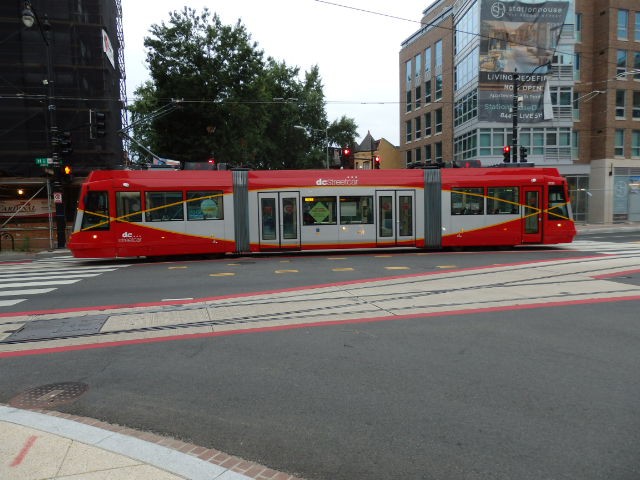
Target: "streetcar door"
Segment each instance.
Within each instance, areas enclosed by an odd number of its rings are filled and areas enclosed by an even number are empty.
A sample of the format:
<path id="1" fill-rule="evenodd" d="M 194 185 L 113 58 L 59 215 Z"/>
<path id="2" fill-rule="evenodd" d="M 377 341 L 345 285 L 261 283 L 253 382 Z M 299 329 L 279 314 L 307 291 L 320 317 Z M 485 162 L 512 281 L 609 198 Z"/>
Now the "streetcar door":
<path id="1" fill-rule="evenodd" d="M 540 243 L 542 240 L 542 229 L 543 225 L 542 218 L 542 187 L 524 187 L 523 190 L 523 243 Z"/>
<path id="2" fill-rule="evenodd" d="M 415 246 L 415 192 L 411 190 L 399 190 L 395 191 L 376 191 L 376 207 L 377 228 L 376 232 L 377 242 L 378 246 Z"/>
<path id="3" fill-rule="evenodd" d="M 269 192 L 269 193 L 258 193 L 259 209 L 259 220 L 260 244 L 262 249 L 300 249 L 300 201 L 298 192 Z"/>

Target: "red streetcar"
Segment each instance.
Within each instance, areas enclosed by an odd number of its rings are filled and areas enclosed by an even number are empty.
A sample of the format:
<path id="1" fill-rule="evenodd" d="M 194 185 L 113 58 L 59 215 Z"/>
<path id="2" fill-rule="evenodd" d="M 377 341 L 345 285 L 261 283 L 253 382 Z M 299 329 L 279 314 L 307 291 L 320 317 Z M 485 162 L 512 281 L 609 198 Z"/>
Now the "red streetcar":
<path id="1" fill-rule="evenodd" d="M 514 167 L 404 170 L 194 171 L 96 171 L 91 173 L 81 189 L 77 214 L 69 247 L 76 258 L 106 258 L 173 255 L 405 247 L 432 249 L 479 246 L 512 246 L 526 244 L 554 244 L 571 242 L 576 234 L 566 182 L 554 168 Z"/>

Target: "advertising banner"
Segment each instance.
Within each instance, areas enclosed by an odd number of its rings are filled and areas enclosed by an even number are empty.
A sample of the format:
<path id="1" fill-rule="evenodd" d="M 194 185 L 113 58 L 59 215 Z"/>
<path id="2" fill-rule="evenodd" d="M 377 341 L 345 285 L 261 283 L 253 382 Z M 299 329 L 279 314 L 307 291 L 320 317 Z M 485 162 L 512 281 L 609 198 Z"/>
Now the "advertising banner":
<path id="1" fill-rule="evenodd" d="M 519 121 L 525 123 L 539 122 L 550 118 L 545 115 L 543 104 L 545 97 L 546 76 L 561 34 L 569 6 L 568 1 L 549 1 L 537 3 L 527 3 L 520 1 L 481 0 L 481 7 L 479 89 L 478 100 L 480 121 L 511 122 L 511 114 L 514 92 L 514 73 L 518 74 L 518 96 L 522 98 L 518 110 Z"/>

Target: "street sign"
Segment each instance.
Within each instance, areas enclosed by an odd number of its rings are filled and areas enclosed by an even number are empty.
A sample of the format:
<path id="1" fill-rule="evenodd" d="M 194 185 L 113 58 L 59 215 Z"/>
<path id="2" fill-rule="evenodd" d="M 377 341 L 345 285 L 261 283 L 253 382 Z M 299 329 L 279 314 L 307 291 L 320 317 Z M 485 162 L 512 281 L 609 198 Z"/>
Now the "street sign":
<path id="1" fill-rule="evenodd" d="M 41 166 L 46 166 L 52 164 L 53 160 L 52 158 L 40 157 L 36 157 L 35 160 L 36 165 Z"/>
<path id="2" fill-rule="evenodd" d="M 61 204 L 63 201 L 61 192 L 55 192 L 53 193 L 54 203 L 57 204 Z"/>

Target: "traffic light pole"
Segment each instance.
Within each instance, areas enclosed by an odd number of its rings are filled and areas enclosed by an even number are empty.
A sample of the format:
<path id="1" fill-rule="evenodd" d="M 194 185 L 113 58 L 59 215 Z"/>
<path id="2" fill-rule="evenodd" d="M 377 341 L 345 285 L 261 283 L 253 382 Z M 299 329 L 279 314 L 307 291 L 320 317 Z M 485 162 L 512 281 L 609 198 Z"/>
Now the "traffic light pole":
<path id="1" fill-rule="evenodd" d="M 513 92 L 512 115 L 512 138 L 511 155 L 512 163 L 518 163 L 518 83 L 519 77 L 516 68 L 512 76 L 513 78 Z"/>
<path id="2" fill-rule="evenodd" d="M 53 195 L 55 207 L 56 228 L 57 236 L 57 248 L 64 248 L 66 244 L 66 226 L 65 209 L 62 184 L 62 167 L 59 154 L 59 135 L 56 116 L 55 93 L 53 69 L 53 63 L 50 40 L 51 39 L 50 28 L 45 28 L 46 35 L 47 77 L 47 104 L 49 120 L 49 128 L 50 144 L 52 152 L 52 159 L 54 175 L 53 190 Z"/>
<path id="3" fill-rule="evenodd" d="M 54 174 L 53 191 L 55 210 L 58 248 L 64 248 L 66 243 L 66 228 L 65 209 L 63 201 L 62 174 L 59 151 L 60 141 L 56 118 L 55 91 L 54 87 L 53 62 L 51 39 L 51 26 L 45 14 L 44 23 L 41 23 L 36 11 L 29 0 L 25 0 L 22 16 L 22 22 L 26 28 L 30 28 L 36 23 L 46 48 L 46 59 L 47 77 L 43 83 L 47 86 L 46 93 L 47 114 L 45 118 L 48 123 L 48 142 L 51 148 L 52 165 Z"/>

